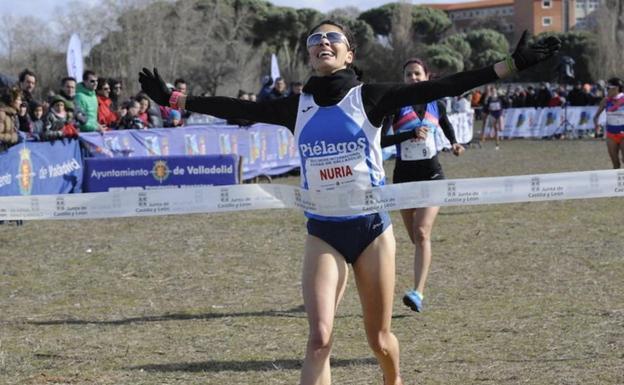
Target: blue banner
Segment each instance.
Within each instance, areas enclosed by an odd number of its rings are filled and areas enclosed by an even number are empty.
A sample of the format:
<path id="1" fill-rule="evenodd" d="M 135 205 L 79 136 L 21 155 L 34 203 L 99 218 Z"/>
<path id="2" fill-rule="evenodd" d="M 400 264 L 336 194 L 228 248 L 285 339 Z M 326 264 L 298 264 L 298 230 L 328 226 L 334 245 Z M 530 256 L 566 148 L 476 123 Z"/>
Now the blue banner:
<path id="1" fill-rule="evenodd" d="M 22 142 L 9 148 L 6 152 L 0 153 L 0 196 L 60 194 L 81 192 L 83 172 L 79 142 L 75 140 L 69 140 L 65 139 L 52 142 Z"/>
<path id="2" fill-rule="evenodd" d="M 85 158 L 85 173 L 83 191 L 88 192 L 103 192 L 113 188 L 141 187 L 146 189 L 167 186 L 204 185 L 229 185 L 239 183 L 239 157 L 234 155 L 200 155 L 194 156 L 139 157 L 131 158 Z"/>
<path id="3" fill-rule="evenodd" d="M 189 126 L 181 128 L 111 131 L 103 133 L 84 133 L 80 135 L 90 157 L 105 158 L 158 156 L 191 156 L 236 154 L 243 158 L 242 170 L 244 180 L 262 174 L 275 175 L 283 173 L 299 166 L 299 157 L 292 133 L 286 127 L 262 124 L 256 124 L 248 127 L 222 125 L 202 126 Z"/>

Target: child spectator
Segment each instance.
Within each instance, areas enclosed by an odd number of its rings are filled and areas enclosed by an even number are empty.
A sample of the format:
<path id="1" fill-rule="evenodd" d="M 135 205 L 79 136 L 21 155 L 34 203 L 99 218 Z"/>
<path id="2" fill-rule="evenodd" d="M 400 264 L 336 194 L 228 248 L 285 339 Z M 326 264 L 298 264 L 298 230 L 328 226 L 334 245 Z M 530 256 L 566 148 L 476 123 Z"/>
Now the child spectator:
<path id="1" fill-rule="evenodd" d="M 63 131 L 68 121 L 68 115 L 65 106 L 66 101 L 61 95 L 55 95 L 51 101 L 50 109 L 44 120 L 44 126 L 41 135 L 41 140 L 46 141 L 51 141 L 64 138 L 65 136 Z"/>
<path id="2" fill-rule="evenodd" d="M 139 117 L 140 103 L 136 100 L 132 99 L 124 102 L 124 107 L 127 111 L 120 120 L 119 124 L 118 129 L 146 129 L 146 127 L 142 120 Z"/>
<path id="3" fill-rule="evenodd" d="M 182 126 L 182 117 L 180 111 L 173 109 L 169 112 L 169 117 L 167 123 L 167 127 L 173 127 L 173 128 Z"/>
<path id="4" fill-rule="evenodd" d="M 33 138 L 40 140 L 44 129 L 44 122 L 43 118 L 44 110 L 43 105 L 37 101 L 33 101 L 31 105 L 32 109 L 32 120 L 31 125 Z"/>

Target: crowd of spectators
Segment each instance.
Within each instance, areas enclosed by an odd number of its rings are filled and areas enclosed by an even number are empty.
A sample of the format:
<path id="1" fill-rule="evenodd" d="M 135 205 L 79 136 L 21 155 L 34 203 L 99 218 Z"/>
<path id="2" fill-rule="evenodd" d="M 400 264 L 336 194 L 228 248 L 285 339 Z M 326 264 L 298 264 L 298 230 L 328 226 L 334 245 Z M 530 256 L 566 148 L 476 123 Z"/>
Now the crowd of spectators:
<path id="1" fill-rule="evenodd" d="M 181 127 L 191 115 L 186 111 L 156 105 L 144 94 L 126 95 L 121 81 L 100 76 L 92 70 L 84 71 L 81 81 L 71 77 L 64 77 L 60 82 L 60 90 L 49 92 L 43 100 L 37 100 L 34 96 L 37 85 L 37 76 L 32 70 L 25 69 L 19 74 L 17 84 L 0 88 L 0 152 L 21 140 L 34 140 L 47 141 L 75 137 L 81 132 L 103 132 L 111 130 L 144 129 L 159 127 Z M 496 94 L 503 108 L 574 106 L 598 105 L 606 93 L 606 84 L 600 81 L 595 84 L 584 84 L 579 82 L 573 85 L 542 83 L 538 85 L 507 85 L 496 89 Z M 302 93 L 303 84 L 297 81 L 287 84 L 283 78 L 272 79 L 267 75 L 258 94 L 239 89 L 238 98 L 243 100 L 258 101 L 282 98 Z M 478 120 L 483 113 L 488 113 L 488 102 L 494 94 L 494 86 L 490 85 L 448 103 L 449 111 L 460 112 L 472 107 Z M 179 77 L 169 87 L 185 94 L 188 89 L 187 82 Z M 245 126 L 252 125 L 253 121 L 231 120 L 226 123 Z"/>
<path id="2" fill-rule="evenodd" d="M 17 83 L 13 85 L 0 83 L 0 152 L 21 140 L 42 141 L 51 141 L 66 138 L 76 138 L 80 132 L 104 132 L 112 130 L 143 129 L 166 127 L 182 127 L 190 116 L 189 112 L 156 105 L 143 93 L 130 96 L 125 94 L 122 82 L 116 79 L 103 77 L 90 70 L 84 71 L 80 82 L 72 77 L 63 77 L 60 82 L 60 89 L 49 92 L 41 101 L 34 98 L 37 85 L 37 75 L 29 69 L 25 69 L 19 74 Z M 273 80 L 267 76 L 258 94 L 241 90 L 238 95 L 240 99 L 253 101 L 275 99 L 301 93 L 303 86 L 302 82 L 293 82 L 288 88 L 284 79 L 280 78 Z M 187 82 L 179 77 L 169 87 L 185 94 L 188 88 Z M 244 126 L 251 125 L 251 121 L 233 121 L 228 123 Z"/>
<path id="3" fill-rule="evenodd" d="M 145 129 L 157 127 L 178 127 L 184 125 L 184 120 L 189 114 L 185 111 L 173 110 L 167 107 L 158 107 L 144 94 L 125 96 L 122 81 L 99 76 L 93 71 L 85 70 L 80 82 L 72 77 L 65 77 L 60 80 L 60 90 L 48 92 L 40 101 L 34 98 L 37 85 L 37 76 L 33 71 L 26 69 L 20 73 L 16 84 L 3 84 L 0 88 L 0 152 L 21 140 L 42 141 L 51 141 L 66 138 L 76 138 L 80 132 L 103 132 L 111 130 L 136 129 Z M 186 93 L 187 86 L 184 79 L 177 79 L 171 87 Z"/>
<path id="4" fill-rule="evenodd" d="M 496 92 L 501 101 L 503 109 L 512 108 L 523 108 L 530 107 L 537 108 L 565 106 L 583 106 L 598 105 L 606 94 L 606 83 L 603 81 L 599 81 L 593 84 L 578 82 L 573 85 L 565 84 L 552 84 L 545 82 L 538 85 L 508 85 L 505 87 L 497 88 Z M 482 111 L 487 113 L 487 102 L 488 98 L 492 92 L 494 86 L 487 86 L 482 89 L 478 89 L 473 91 L 470 97 L 470 103 L 472 108 L 476 110 L 478 116 Z"/>

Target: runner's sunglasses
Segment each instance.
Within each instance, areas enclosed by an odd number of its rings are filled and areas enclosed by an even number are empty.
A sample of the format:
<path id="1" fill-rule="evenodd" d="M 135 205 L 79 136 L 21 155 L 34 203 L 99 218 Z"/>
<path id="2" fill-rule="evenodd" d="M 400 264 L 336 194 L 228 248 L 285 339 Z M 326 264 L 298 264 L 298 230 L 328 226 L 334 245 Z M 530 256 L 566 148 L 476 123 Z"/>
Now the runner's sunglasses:
<path id="1" fill-rule="evenodd" d="M 349 49 L 350 47 L 349 42 L 345 35 L 339 32 L 335 32 L 319 32 L 311 34 L 307 39 L 307 48 L 309 48 L 320 44 L 323 38 L 327 39 L 330 44 L 344 43 Z"/>

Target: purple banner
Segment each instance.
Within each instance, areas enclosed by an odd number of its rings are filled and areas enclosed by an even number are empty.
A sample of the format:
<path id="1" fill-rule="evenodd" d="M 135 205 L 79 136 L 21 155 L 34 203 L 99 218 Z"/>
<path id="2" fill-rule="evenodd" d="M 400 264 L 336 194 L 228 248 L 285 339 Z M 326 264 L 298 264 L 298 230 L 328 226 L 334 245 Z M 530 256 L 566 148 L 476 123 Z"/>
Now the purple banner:
<path id="1" fill-rule="evenodd" d="M 244 180 L 261 174 L 274 175 L 281 174 L 299 166 L 299 158 L 292 133 L 286 127 L 262 124 L 256 124 L 249 127 L 242 128 L 238 126 L 219 125 L 205 126 L 191 126 L 173 129 L 158 129 L 111 131 L 104 133 L 84 133 L 80 136 L 90 156 L 96 158 L 108 158 L 131 157 L 221 155 L 233 154 L 240 155 L 243 159 L 242 167 Z"/>
<path id="2" fill-rule="evenodd" d="M 85 170 L 83 190 L 87 192 L 103 192 L 113 188 L 141 187 L 146 189 L 167 186 L 204 185 L 229 185 L 239 183 L 239 157 L 235 155 L 200 155 L 196 156 L 137 157 L 129 158 L 85 158 Z"/>

